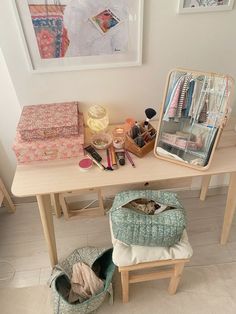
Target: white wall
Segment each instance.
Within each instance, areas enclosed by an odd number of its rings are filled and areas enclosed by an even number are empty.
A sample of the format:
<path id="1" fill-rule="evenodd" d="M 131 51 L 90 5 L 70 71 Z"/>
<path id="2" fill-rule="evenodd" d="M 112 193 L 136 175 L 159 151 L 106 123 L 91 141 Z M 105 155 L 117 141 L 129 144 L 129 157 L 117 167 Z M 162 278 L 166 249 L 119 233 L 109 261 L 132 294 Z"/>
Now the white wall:
<path id="1" fill-rule="evenodd" d="M 18 120 L 21 112 L 21 108 L 17 99 L 14 88 L 9 75 L 8 71 L 1 49 L 0 50 L 0 84 L 1 88 L 0 97 L 0 175 L 7 187 L 9 192 L 14 174 L 15 168 L 16 163 L 14 154 L 11 148 L 15 135 L 15 131 Z"/>
<path id="2" fill-rule="evenodd" d="M 19 100 L 21 105 L 42 103 L 67 100 L 79 100 L 84 103 L 82 109 L 86 111 L 88 105 L 95 103 L 104 104 L 109 110 L 112 122 L 122 122 L 127 116 L 134 115 L 136 119 L 143 119 L 145 106 L 152 106 L 157 108 L 161 101 L 166 77 L 169 70 L 177 66 L 209 71 L 228 73 L 236 77 L 236 69 L 235 62 L 236 50 L 235 31 L 236 9 L 227 12 L 177 15 L 178 0 L 145 0 L 143 56 L 143 66 L 139 67 L 98 70 L 93 70 L 39 74 L 32 74 L 28 72 L 27 63 L 12 6 L 13 0 L 0 0 L 0 41 Z"/>
<path id="3" fill-rule="evenodd" d="M 227 73 L 236 78 L 236 68 L 235 63 L 236 49 L 235 32 L 236 10 L 214 13 L 177 15 L 178 0 L 145 0 L 143 55 L 143 65 L 139 67 L 81 71 L 35 74 L 29 72 L 24 50 L 12 5 L 13 0 L 0 0 L 0 42 L 16 92 L 21 106 L 31 104 L 68 100 L 80 100 L 82 104 L 81 108 L 85 113 L 89 105 L 97 103 L 103 104 L 108 108 L 112 122 L 122 122 L 126 117 L 131 116 L 138 120 L 143 119 L 145 106 L 152 106 L 157 109 L 161 101 L 166 77 L 169 70 L 177 66 L 200 70 Z M 236 107 L 233 111 L 236 115 Z"/>

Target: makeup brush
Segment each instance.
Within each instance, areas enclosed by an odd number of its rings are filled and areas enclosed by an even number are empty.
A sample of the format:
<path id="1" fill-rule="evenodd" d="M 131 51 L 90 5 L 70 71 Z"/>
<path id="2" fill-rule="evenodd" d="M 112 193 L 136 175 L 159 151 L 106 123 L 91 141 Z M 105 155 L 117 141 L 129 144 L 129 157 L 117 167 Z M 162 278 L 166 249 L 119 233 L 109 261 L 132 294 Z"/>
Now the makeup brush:
<path id="1" fill-rule="evenodd" d="M 149 108 L 145 109 L 145 111 L 146 119 L 144 123 L 144 128 L 146 129 L 148 128 L 149 120 L 153 118 L 157 113 L 156 112 L 153 108 Z"/>
<path id="2" fill-rule="evenodd" d="M 131 138 L 134 139 L 139 135 L 140 135 L 141 132 L 140 127 L 137 121 L 135 121 L 135 125 L 133 125 L 130 131 Z"/>
<path id="3" fill-rule="evenodd" d="M 106 170 L 113 171 L 113 169 L 111 165 L 111 163 L 110 152 L 108 148 L 107 148 L 106 152 L 107 156 L 107 165 Z"/>

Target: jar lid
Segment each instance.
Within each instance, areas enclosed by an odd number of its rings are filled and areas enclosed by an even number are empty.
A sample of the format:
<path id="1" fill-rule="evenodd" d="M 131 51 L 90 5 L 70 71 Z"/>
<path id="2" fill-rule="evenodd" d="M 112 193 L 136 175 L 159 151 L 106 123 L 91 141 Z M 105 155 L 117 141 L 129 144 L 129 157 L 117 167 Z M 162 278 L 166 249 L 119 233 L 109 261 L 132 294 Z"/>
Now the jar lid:
<path id="1" fill-rule="evenodd" d="M 93 165 L 93 161 L 89 158 L 82 158 L 84 159 L 80 160 L 79 165 L 80 170 L 82 171 L 86 171 L 90 169 Z"/>
<path id="2" fill-rule="evenodd" d="M 91 107 L 90 107 L 88 111 L 88 115 L 92 118 L 99 119 L 103 118 L 106 114 L 106 109 L 99 105 L 95 105 Z"/>

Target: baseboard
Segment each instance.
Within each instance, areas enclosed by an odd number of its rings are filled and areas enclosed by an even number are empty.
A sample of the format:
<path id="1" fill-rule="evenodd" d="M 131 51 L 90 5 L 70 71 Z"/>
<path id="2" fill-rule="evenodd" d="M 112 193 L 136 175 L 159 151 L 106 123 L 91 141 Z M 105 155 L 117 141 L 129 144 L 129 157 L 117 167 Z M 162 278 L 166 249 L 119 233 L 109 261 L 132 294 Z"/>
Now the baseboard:
<path id="1" fill-rule="evenodd" d="M 188 190 L 185 189 L 177 190 L 176 191 L 180 197 L 181 198 L 195 198 L 200 196 L 200 189 L 198 188 L 194 189 Z M 208 189 L 207 196 L 225 195 L 227 192 L 228 187 L 226 186 L 219 186 L 215 187 L 211 187 Z"/>

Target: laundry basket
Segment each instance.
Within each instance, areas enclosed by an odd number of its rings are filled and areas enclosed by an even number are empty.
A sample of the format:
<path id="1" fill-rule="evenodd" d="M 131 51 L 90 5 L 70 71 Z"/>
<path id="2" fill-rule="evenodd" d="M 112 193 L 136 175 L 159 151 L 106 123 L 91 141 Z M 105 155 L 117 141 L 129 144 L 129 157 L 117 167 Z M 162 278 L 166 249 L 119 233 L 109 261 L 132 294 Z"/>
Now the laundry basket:
<path id="1" fill-rule="evenodd" d="M 55 267 L 52 275 L 50 280 L 50 284 L 53 292 L 54 304 L 54 314 L 85 314 L 94 312 L 97 308 L 101 305 L 105 298 L 107 293 L 110 295 L 110 301 L 113 302 L 113 294 L 112 283 L 111 283 L 115 268 L 115 266 L 112 261 L 112 249 L 87 247 L 77 249 Z M 63 288 L 60 286 L 63 281 L 63 277 L 70 280 L 72 273 L 73 265 L 79 262 L 83 262 L 92 268 L 95 262 L 99 264 L 101 268 L 101 273 L 104 280 L 104 286 L 103 291 L 93 296 L 89 299 L 81 303 L 76 303 L 72 304 L 67 301 L 63 296 L 61 292 Z"/>

